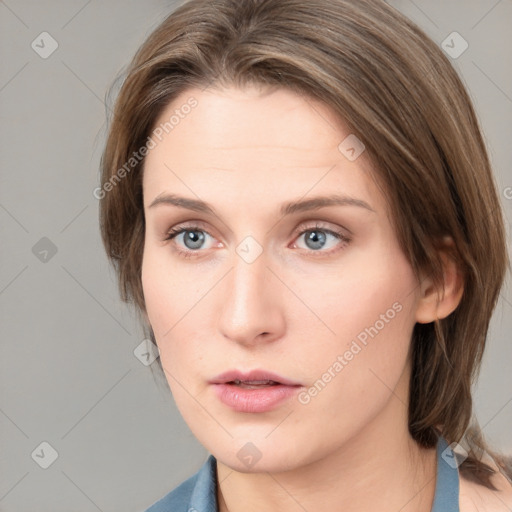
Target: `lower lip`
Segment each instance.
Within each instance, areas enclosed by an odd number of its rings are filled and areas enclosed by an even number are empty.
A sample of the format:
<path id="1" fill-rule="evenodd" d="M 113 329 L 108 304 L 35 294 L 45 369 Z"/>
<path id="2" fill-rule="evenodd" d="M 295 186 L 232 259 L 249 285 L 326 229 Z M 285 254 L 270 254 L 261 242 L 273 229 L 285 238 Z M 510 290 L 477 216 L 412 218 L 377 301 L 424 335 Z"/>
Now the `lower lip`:
<path id="1" fill-rule="evenodd" d="M 244 388 L 231 384 L 214 384 L 214 391 L 223 403 L 238 412 L 243 412 L 254 413 L 265 412 L 273 409 L 287 399 L 296 394 L 301 386 L 291 386 L 281 384 L 254 389 Z"/>

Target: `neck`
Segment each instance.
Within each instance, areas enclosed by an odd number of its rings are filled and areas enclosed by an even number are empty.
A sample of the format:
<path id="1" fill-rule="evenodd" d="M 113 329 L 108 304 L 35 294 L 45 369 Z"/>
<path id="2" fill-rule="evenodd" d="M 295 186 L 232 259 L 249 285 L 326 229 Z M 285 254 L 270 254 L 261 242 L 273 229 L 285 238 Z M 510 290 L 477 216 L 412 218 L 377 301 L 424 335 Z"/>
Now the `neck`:
<path id="1" fill-rule="evenodd" d="M 423 450 L 411 445 L 411 450 L 416 453 L 413 459 L 420 463 L 414 466 L 410 457 L 404 452 L 399 454 L 395 447 L 388 444 L 379 456 L 365 449 L 356 459 L 336 453 L 327 461 L 323 460 L 301 469 L 282 473 L 247 474 L 235 472 L 217 462 L 220 485 L 218 489 L 219 512 L 253 512 L 264 510 L 271 512 L 293 512 L 319 510 L 342 510 L 346 512 L 361 512 L 370 510 L 410 512 L 430 512 L 434 498 L 436 479 L 436 450 Z"/>

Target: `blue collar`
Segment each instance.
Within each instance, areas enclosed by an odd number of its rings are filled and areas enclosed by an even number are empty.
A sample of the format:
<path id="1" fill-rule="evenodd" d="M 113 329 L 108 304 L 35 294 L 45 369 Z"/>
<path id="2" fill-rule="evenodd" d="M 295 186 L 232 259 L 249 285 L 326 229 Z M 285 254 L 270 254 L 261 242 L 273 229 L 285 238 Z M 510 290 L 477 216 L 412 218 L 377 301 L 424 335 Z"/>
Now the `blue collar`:
<path id="1" fill-rule="evenodd" d="M 211 454 L 199 471 L 149 508 L 144 512 L 218 512 L 218 506 L 216 490 L 217 482 L 216 460 Z M 459 512 L 459 475 L 457 467 L 457 458 L 443 437 L 439 437 L 437 447 L 437 470 L 435 494 L 431 512 Z"/>
<path id="2" fill-rule="evenodd" d="M 459 512 L 459 482 L 458 463 L 454 453 L 443 437 L 439 437 L 437 445 L 437 468 L 436 487 L 433 505 L 431 512 Z"/>

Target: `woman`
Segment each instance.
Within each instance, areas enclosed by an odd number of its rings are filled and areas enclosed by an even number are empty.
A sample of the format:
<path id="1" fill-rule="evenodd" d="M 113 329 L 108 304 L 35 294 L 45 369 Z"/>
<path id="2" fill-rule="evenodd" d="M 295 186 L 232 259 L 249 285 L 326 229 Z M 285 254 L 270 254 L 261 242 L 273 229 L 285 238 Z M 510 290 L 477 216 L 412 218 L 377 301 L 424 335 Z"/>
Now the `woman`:
<path id="1" fill-rule="evenodd" d="M 416 26 L 384 2 L 372 0 L 190 0 L 168 17 L 146 40 L 131 63 L 117 100 L 102 161 L 101 226 L 104 245 L 118 273 L 122 299 L 133 302 L 160 353 L 160 363 L 181 416 L 211 455 L 199 472 L 152 506 L 147 511 L 335 510 L 434 511 L 508 510 L 512 507 L 511 468 L 508 459 L 490 451 L 472 417 L 471 385 L 479 367 L 489 323 L 508 265 L 502 214 L 487 154 L 469 97 L 443 52 Z"/>

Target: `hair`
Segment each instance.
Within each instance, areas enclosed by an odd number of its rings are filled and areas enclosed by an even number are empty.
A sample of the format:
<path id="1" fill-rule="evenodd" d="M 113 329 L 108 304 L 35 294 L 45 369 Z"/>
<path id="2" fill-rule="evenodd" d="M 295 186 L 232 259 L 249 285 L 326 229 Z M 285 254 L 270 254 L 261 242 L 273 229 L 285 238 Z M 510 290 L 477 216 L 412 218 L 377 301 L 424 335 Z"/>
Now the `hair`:
<path id="1" fill-rule="evenodd" d="M 398 242 L 417 276 L 429 275 L 442 294 L 443 270 L 440 249 L 446 249 L 458 265 L 464 280 L 464 291 L 457 309 L 444 319 L 414 327 L 411 343 L 412 369 L 407 423 L 411 436 L 421 447 L 434 448 L 441 432 L 448 443 L 459 442 L 469 453 L 458 469 L 468 478 L 496 491 L 490 478 L 496 471 L 481 460 L 484 453 L 490 454 L 508 480 L 512 477 L 512 458 L 490 450 L 473 415 L 471 388 L 478 375 L 491 318 L 509 265 L 503 216 L 489 159 L 472 103 L 454 67 L 436 44 L 416 25 L 382 0 L 191 0 L 183 4 L 161 22 L 140 47 L 127 69 L 109 121 L 108 135 L 101 161 L 100 225 L 103 244 L 117 275 L 122 301 L 133 304 L 139 313 L 146 313 L 141 277 L 145 227 L 142 184 L 144 158 L 132 158 L 145 146 L 163 109 L 180 94 L 192 88 L 258 85 L 284 88 L 326 104 L 364 144 L 378 180 L 386 193 Z M 448 249 L 442 241 L 447 235 L 454 241 Z"/>

